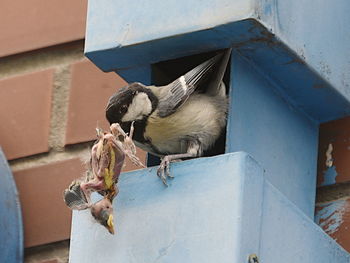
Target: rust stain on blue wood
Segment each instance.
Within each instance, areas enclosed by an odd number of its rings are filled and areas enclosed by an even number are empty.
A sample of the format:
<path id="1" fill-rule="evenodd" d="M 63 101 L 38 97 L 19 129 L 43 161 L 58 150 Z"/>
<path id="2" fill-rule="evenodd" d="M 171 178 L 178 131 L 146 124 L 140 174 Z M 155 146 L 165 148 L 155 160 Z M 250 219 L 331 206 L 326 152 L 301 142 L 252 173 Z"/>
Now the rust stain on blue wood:
<path id="1" fill-rule="evenodd" d="M 349 204 L 346 199 L 340 199 L 342 200 L 331 201 L 333 202 L 328 202 L 323 204 L 319 204 L 316 210 L 315 221 L 318 224 L 322 227 L 327 234 L 331 235 L 336 233 L 337 232 L 344 221 L 343 217 L 344 215 L 350 208 Z"/>

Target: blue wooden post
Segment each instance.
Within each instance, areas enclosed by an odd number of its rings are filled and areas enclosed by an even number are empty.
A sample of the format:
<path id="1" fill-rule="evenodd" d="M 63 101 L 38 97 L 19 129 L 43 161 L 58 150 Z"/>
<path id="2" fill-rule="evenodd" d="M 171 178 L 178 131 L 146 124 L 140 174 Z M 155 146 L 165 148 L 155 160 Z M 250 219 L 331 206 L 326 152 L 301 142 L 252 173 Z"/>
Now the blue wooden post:
<path id="1" fill-rule="evenodd" d="M 345 24 L 350 23 L 350 4 L 345 0 L 332 3 L 326 1 L 218 0 L 211 1 L 177 0 L 161 1 L 89 0 L 85 55 L 104 71 L 115 71 L 128 81 L 152 82 L 152 64 L 230 47 L 233 47 L 230 71 L 230 100 L 225 155 L 188 161 L 171 165 L 175 176 L 169 188 L 164 188 L 151 168 L 123 175 L 120 184 L 121 192 L 116 203 L 118 235 L 112 237 L 90 220 L 88 212 L 74 212 L 73 220 L 71 258 L 72 262 L 98 262 L 91 252 L 96 244 L 109 253 L 97 256 L 102 262 L 109 258 L 122 262 L 245 262 L 251 252 L 257 254 L 262 262 L 349 262 L 349 256 L 313 222 L 316 182 L 316 167 L 319 123 L 350 115 L 350 56 L 349 52 L 350 34 Z M 87 236 L 94 236 L 98 240 L 92 240 Z"/>
<path id="2" fill-rule="evenodd" d="M 17 263 L 23 262 L 23 228 L 21 212 L 17 189 L 5 156 L 0 147 L 0 262 Z"/>
<path id="3" fill-rule="evenodd" d="M 278 93 L 278 87 L 260 72 L 246 59 L 235 51 L 232 58 L 231 75 L 231 104 L 229 116 L 229 134 L 227 140 L 227 148 L 228 152 L 244 151 L 249 153 L 264 167 L 267 179 L 309 216 L 313 218 L 316 186 L 318 131 L 318 124 L 311 119 L 304 113 L 295 108 Z"/>

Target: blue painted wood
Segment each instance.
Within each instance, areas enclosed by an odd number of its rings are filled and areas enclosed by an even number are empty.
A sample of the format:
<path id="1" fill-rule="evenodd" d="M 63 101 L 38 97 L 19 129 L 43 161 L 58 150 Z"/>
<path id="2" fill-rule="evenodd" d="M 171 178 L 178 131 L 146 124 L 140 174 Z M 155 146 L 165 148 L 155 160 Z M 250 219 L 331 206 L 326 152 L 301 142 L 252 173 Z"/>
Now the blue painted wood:
<path id="1" fill-rule="evenodd" d="M 269 79 L 276 84 L 276 89 L 283 98 L 285 100 L 296 108 L 305 113 L 314 120 L 320 123 L 336 119 L 350 114 L 348 98 L 344 97 L 335 87 L 331 86 L 329 82 L 316 72 L 291 50 L 287 46 L 283 45 L 279 39 L 258 26 L 254 29 L 260 32 L 266 32 L 267 35 L 261 39 L 247 43 L 243 46 L 238 47 L 237 51 L 253 63 L 259 71 Z"/>
<path id="2" fill-rule="evenodd" d="M 230 109 L 228 123 L 227 152 L 245 151 L 252 155 L 265 169 L 268 180 L 310 217 L 313 218 L 314 210 L 316 183 L 317 154 L 318 144 L 318 124 L 313 122 L 302 112 L 292 106 L 280 96 L 274 84 L 263 75 L 248 61 L 236 52 L 233 52 L 231 70 Z"/>
<path id="3" fill-rule="evenodd" d="M 119 182 L 120 192 L 114 205 L 116 216 L 116 235 L 112 236 L 101 226 L 93 222 L 89 211 L 77 211 L 73 213 L 72 235 L 70 253 L 70 262 L 101 263 L 105 262 L 138 263 L 161 262 L 168 263 L 189 262 L 193 263 L 214 262 L 247 262 L 248 254 L 255 253 L 260 258 L 260 262 L 307 263 L 342 263 L 349 262 L 350 256 L 309 218 L 264 178 L 262 168 L 244 152 L 237 152 L 214 157 L 196 159 L 172 164 L 171 168 L 175 177 L 168 188 L 161 183 L 154 168 L 122 174 Z"/>
<path id="4" fill-rule="evenodd" d="M 111 49 L 91 51 L 86 51 L 86 55 L 97 65 L 105 71 L 115 70 L 122 75 L 132 72 L 132 77 L 125 75 L 130 81 L 142 81 L 145 77 L 145 71 L 140 71 L 139 64 L 152 63 L 227 47 L 232 46 L 245 57 L 254 62 L 261 72 L 278 84 L 279 90 L 284 99 L 306 113 L 317 122 L 323 122 L 339 118 L 350 114 L 350 105 L 348 101 L 336 88 L 332 86 L 309 66 L 291 50 L 265 28 L 255 20 L 250 19 L 222 25 L 208 29 L 171 37 L 163 38 L 128 46 L 122 46 Z"/>
<path id="5" fill-rule="evenodd" d="M 258 0 L 256 7 L 256 15 L 257 19 L 275 34 L 285 43 L 307 64 L 349 100 L 350 98 L 350 52 L 349 48 L 350 44 L 350 31 L 348 26 L 350 22 L 350 2 L 346 0 L 338 0 L 334 1 L 322 0 L 297 0 L 293 1 L 275 0 Z"/>
<path id="6" fill-rule="evenodd" d="M 0 149 L 0 262 L 13 263 L 18 263 L 23 262 L 23 229 L 21 212 L 17 189 L 5 156 L 1 148 Z"/>
<path id="7" fill-rule="evenodd" d="M 340 0 L 333 4 L 326 0 L 314 1 L 299 0 L 291 2 L 266 0 L 245 1 L 241 0 L 229 1 L 225 0 L 203 1 L 199 5 L 189 1 L 164 1 L 157 0 L 150 5 L 149 1 L 142 0 L 137 3 L 130 3 L 125 0 L 90 0 L 87 27 L 86 55 L 97 65 L 106 71 L 130 69 L 139 65 L 144 65 L 207 51 L 234 46 L 245 56 L 256 63 L 266 75 L 278 83 L 284 98 L 304 111 L 319 123 L 339 118 L 350 114 L 350 108 L 347 101 L 350 97 L 350 58 L 349 54 L 350 36 L 348 28 L 350 5 L 347 0 Z M 158 8 L 165 8 L 171 12 L 163 12 Z M 167 19 L 157 21 L 166 14 Z M 193 3 L 197 8 L 193 14 Z M 326 42 L 324 35 L 328 36 Z"/>
<path id="8" fill-rule="evenodd" d="M 146 85 L 150 85 L 151 83 L 152 72 L 151 71 L 151 65 L 147 64 L 148 65 L 144 65 L 132 68 L 120 70 L 118 70 L 118 74 L 124 79 L 128 82 L 140 82 Z"/>
<path id="9" fill-rule="evenodd" d="M 142 65 L 155 63 L 167 60 L 214 50 L 225 48 L 235 43 L 248 42 L 252 34 L 247 31 L 256 23 L 252 20 L 238 21 L 240 22 L 226 24 L 210 29 L 203 30 L 155 39 L 149 41 L 131 45 L 116 45 L 115 47 L 107 49 L 96 49 L 90 50 L 86 45 L 85 50 L 85 55 L 104 71 L 131 69 Z"/>
<path id="10" fill-rule="evenodd" d="M 263 189 L 263 171 L 254 160 L 244 153 L 234 153 L 208 158 L 201 158 L 172 164 L 171 170 L 175 178 L 169 181 L 170 187 L 164 186 L 156 174 L 156 169 L 145 169 L 129 173 L 122 174 L 119 183 L 120 192 L 114 204 L 116 216 L 116 235 L 112 236 L 101 226 L 93 222 L 88 211 L 73 212 L 73 219 L 70 255 L 70 262 L 120 262 L 124 263 L 131 262 L 144 263 L 155 262 L 218 262 L 222 263 L 245 262 L 248 254 L 258 250 L 260 243 L 260 232 Z"/>
<path id="11" fill-rule="evenodd" d="M 282 194 L 271 184 L 266 180 L 264 186 L 263 214 L 262 219 L 260 249 L 259 255 L 261 262 L 284 263 L 294 263 L 298 262 L 307 263 L 346 263 L 350 262 L 350 254 L 337 244 L 335 240 L 331 238 L 316 224 Z"/>
<path id="12" fill-rule="evenodd" d="M 85 49 L 87 53 L 99 50 L 115 49 L 147 42 L 155 39 L 159 39 L 183 34 L 213 27 L 220 24 L 225 24 L 233 21 L 237 21 L 247 18 L 252 9 L 253 0 L 218 0 L 202 1 L 199 5 L 197 0 L 178 1 L 174 0 L 163 1 L 157 0 L 152 1 L 142 0 L 135 2 L 131 2 L 127 0 L 90 0 L 88 7 L 87 29 Z M 141 60 L 150 54 L 144 53 L 135 62 Z"/>

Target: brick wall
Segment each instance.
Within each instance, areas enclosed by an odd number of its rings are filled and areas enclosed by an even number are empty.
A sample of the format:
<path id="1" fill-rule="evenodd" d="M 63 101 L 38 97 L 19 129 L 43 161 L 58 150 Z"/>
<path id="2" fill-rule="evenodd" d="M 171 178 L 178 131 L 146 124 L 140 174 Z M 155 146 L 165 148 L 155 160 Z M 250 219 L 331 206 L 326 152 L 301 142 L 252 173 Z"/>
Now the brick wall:
<path id="1" fill-rule="evenodd" d="M 69 239 L 70 231 L 71 212 L 63 203 L 62 192 L 73 179 L 82 175 L 84 170 L 82 159 L 86 159 L 92 142 L 95 138 L 95 127 L 101 127 L 106 129 L 108 126 L 104 116 L 104 109 L 109 96 L 126 83 L 114 73 L 103 73 L 83 56 L 86 8 L 86 1 L 54 0 L 50 1 L 42 0 L 14 1 L 6 0 L 1 3 L 0 14 L 0 143 L 10 163 L 19 192 L 23 215 L 26 253 L 26 262 L 58 262 L 65 261 L 67 257 L 68 242 L 51 243 Z M 125 170 L 135 169 L 128 161 Z M 140 158 L 144 159 L 145 154 L 139 151 Z"/>

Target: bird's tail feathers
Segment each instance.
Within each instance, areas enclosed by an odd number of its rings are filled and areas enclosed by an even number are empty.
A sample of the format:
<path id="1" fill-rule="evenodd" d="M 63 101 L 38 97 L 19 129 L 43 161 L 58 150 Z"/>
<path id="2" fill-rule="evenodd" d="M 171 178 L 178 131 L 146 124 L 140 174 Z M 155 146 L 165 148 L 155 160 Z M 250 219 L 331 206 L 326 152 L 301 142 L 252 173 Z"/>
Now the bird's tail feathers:
<path id="1" fill-rule="evenodd" d="M 209 84 L 209 87 L 205 93 L 211 96 L 220 96 L 225 97 L 226 95 L 226 90 L 225 85 L 223 82 L 224 75 L 226 70 L 227 66 L 232 50 L 232 48 L 230 48 L 226 50 L 220 55 L 222 55 L 220 63 L 216 70 L 215 75 L 214 73 Z"/>

